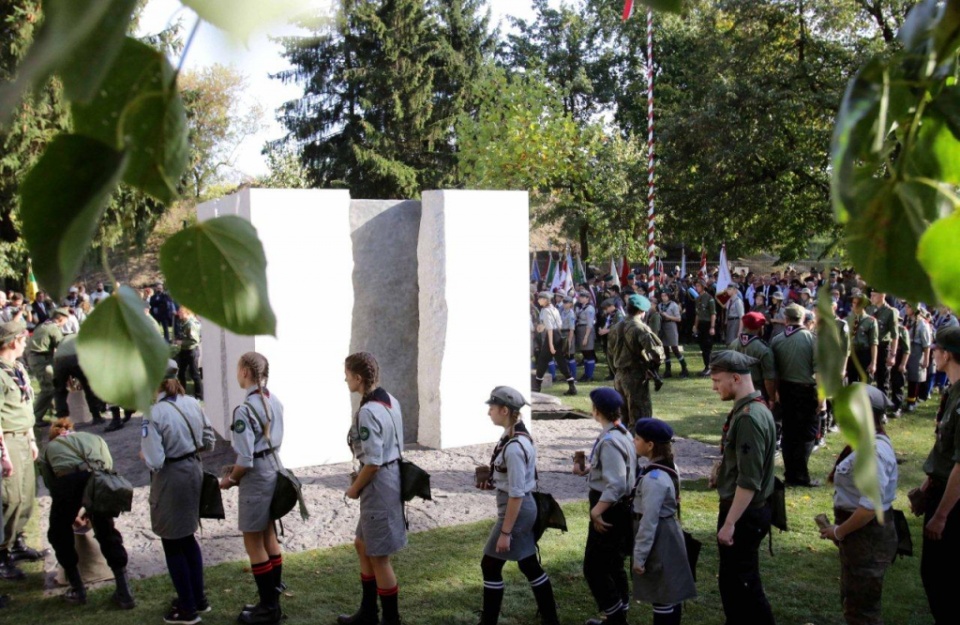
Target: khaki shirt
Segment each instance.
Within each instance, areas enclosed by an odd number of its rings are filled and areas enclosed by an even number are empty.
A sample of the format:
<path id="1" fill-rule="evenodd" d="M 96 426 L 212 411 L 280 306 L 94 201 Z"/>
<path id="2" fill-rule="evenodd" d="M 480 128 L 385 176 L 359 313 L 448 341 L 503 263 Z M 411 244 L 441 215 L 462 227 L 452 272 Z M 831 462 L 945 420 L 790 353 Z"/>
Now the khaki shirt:
<path id="1" fill-rule="evenodd" d="M 20 362 L 10 363 L 4 360 L 0 360 L 0 391 L 2 395 L 3 403 L 0 407 L 0 426 L 3 432 L 22 432 L 32 430 L 35 420 L 33 413 L 33 392 L 26 369 Z"/>
<path id="2" fill-rule="evenodd" d="M 49 442 L 44 449 L 42 457 L 45 482 L 49 476 L 45 474 L 47 469 L 52 469 L 54 474 L 68 473 L 87 469 L 84 457 L 95 466 L 101 461 L 106 469 L 113 469 L 113 460 L 106 442 L 99 436 L 85 432 L 72 432 L 60 436 Z"/>
<path id="3" fill-rule="evenodd" d="M 48 320 L 35 329 L 28 343 L 27 350 L 28 354 L 33 355 L 44 355 L 52 358 L 55 350 L 63 340 L 64 336 L 59 326 L 53 320 Z"/>
<path id="4" fill-rule="evenodd" d="M 879 336 L 878 327 L 875 319 L 867 314 L 860 315 L 862 316 L 851 315 L 850 319 L 851 329 L 852 345 L 854 349 L 867 349 L 879 343 Z"/>
<path id="5" fill-rule="evenodd" d="M 772 414 L 760 400 L 760 392 L 755 392 L 736 402 L 728 420 L 728 426 L 723 434 L 721 444 L 722 458 L 717 480 L 717 489 L 721 501 L 733 500 L 737 486 L 754 491 L 751 507 L 761 504 L 772 495 L 774 484 L 774 464 L 776 448 L 776 428 Z"/>
<path id="6" fill-rule="evenodd" d="M 739 352 L 757 359 L 757 363 L 751 366 L 751 377 L 756 390 L 760 391 L 763 387 L 764 380 L 776 380 L 776 373 L 774 355 L 771 349 L 759 336 L 742 333 L 740 337 L 729 344 L 729 349 Z"/>
<path id="7" fill-rule="evenodd" d="M 716 315 L 716 307 L 714 298 L 709 293 L 705 292 L 696 299 L 696 305 L 697 321 L 710 321 L 712 316 Z"/>
<path id="8" fill-rule="evenodd" d="M 878 327 L 878 339 L 880 343 L 886 343 L 890 342 L 897 337 L 897 327 L 899 320 L 899 313 L 896 309 L 886 305 L 884 305 L 878 308 L 874 316 Z"/>
<path id="9" fill-rule="evenodd" d="M 816 338 L 810 331 L 798 326 L 788 326 L 785 332 L 774 337 L 771 342 L 771 350 L 773 351 L 778 379 L 785 382 L 808 385 L 816 384 Z"/>
<path id="10" fill-rule="evenodd" d="M 942 414 L 936 430 L 936 442 L 923 467 L 924 472 L 929 476 L 945 482 L 949 479 L 950 474 L 956 464 L 960 462 L 960 428 L 958 424 L 960 420 L 960 384 L 953 384 L 949 389 Z"/>

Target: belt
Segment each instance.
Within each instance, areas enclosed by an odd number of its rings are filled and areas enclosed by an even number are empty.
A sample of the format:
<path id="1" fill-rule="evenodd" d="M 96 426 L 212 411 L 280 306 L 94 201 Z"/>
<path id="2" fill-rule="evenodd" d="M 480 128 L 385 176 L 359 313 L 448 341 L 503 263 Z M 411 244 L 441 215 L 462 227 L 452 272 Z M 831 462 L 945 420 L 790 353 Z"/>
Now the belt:
<path id="1" fill-rule="evenodd" d="M 399 458 L 387 462 L 380 465 L 375 465 L 381 468 L 386 467 L 399 462 L 400 460 Z M 506 469 L 500 469 L 495 466 L 495 470 L 502 472 L 506 472 Z M 367 465 L 365 462 L 359 461 L 361 468 Z"/>
<path id="2" fill-rule="evenodd" d="M 269 449 L 254 453 L 253 456 L 254 459 L 260 459 L 268 455 L 273 454 L 276 450 L 276 448 L 272 449 Z"/>
<path id="3" fill-rule="evenodd" d="M 8 431 L 4 431 L 3 434 L 4 437 L 10 436 L 14 437 L 19 436 L 28 436 L 30 433 L 30 429 L 25 431 L 15 432 Z"/>
<path id="4" fill-rule="evenodd" d="M 183 461 L 188 459 L 195 458 L 199 458 L 199 453 L 195 451 L 185 455 L 173 458 L 168 458 L 165 460 L 165 464 L 171 464 Z"/>
<path id="5" fill-rule="evenodd" d="M 90 472 L 85 469 L 76 468 L 78 469 L 69 470 L 58 472 L 54 472 L 55 477 L 61 478 L 81 473 L 87 473 Z"/>
<path id="6" fill-rule="evenodd" d="M 738 320 L 742 317 L 728 317 L 728 321 L 733 321 Z"/>

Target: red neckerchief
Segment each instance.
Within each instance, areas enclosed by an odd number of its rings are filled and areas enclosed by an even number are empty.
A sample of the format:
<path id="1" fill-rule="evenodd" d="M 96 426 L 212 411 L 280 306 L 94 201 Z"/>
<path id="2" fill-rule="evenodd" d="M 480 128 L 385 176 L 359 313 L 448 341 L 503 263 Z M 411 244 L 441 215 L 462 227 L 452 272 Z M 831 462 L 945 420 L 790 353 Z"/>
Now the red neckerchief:
<path id="1" fill-rule="evenodd" d="M 740 335 L 740 342 L 743 347 L 748 346 L 752 341 L 761 338 L 757 335 L 753 335 L 744 333 Z"/>
<path id="2" fill-rule="evenodd" d="M 720 449 L 722 455 L 725 449 L 726 441 L 734 413 L 736 412 L 736 407 L 729 412 L 724 425 L 722 429 L 722 433 Z M 763 402 L 762 396 L 759 395 L 750 401 L 752 402 Z"/>
<path id="3" fill-rule="evenodd" d="M 522 421 L 518 421 L 514 426 L 511 432 L 504 434 L 498 442 L 491 457 L 490 466 L 492 476 L 495 461 L 497 457 L 508 443 L 514 438 L 521 436 L 525 436 L 532 441 L 532 437 Z"/>
<path id="4" fill-rule="evenodd" d="M 380 387 L 378 387 L 363 397 L 360 404 L 362 406 L 369 402 L 380 403 L 390 410 L 392 407 L 392 402 L 388 393 Z"/>
<path id="5" fill-rule="evenodd" d="M 787 325 L 785 329 L 785 333 L 787 337 L 788 337 L 800 330 L 803 329 L 803 326 L 791 326 Z"/>

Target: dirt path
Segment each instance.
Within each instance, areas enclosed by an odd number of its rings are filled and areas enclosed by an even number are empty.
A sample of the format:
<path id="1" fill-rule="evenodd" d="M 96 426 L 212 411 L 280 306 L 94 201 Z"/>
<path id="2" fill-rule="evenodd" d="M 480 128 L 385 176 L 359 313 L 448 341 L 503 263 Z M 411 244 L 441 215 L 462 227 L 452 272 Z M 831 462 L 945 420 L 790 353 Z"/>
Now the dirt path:
<path id="1" fill-rule="evenodd" d="M 408 505 L 408 518 L 413 532 L 493 518 L 496 510 L 492 494 L 476 490 L 472 485 L 475 465 L 488 463 L 492 445 L 480 445 L 442 451 L 428 450 L 409 450 L 404 456 L 432 474 L 433 502 L 417 500 Z M 305 523 L 294 513 L 285 518 L 285 551 L 302 551 L 352 542 L 358 516 L 359 502 L 344 500 L 343 493 L 349 482 L 350 465 L 345 463 L 296 470 L 303 483 L 311 518 Z M 138 458 L 140 423 L 136 416 L 123 430 L 105 435 L 118 470 L 136 486 L 133 511 L 117 520 L 130 556 L 129 572 L 137 578 L 166 573 L 160 541 L 150 530 L 148 498 L 149 473 Z M 540 487 L 562 502 L 586 499 L 585 480 L 570 473 L 574 451 L 589 449 L 599 430 L 595 421 L 584 419 L 538 419 L 534 425 L 539 454 Z M 207 565 L 245 559 L 241 533 L 236 529 L 237 489 L 232 489 L 223 495 L 227 518 L 223 521 L 205 521 L 199 538 Z M 683 479 L 699 479 L 708 475 L 718 451 L 714 446 L 679 438 L 674 446 Z M 234 462 L 229 444 L 220 440 L 215 451 L 204 456 L 205 468 L 218 474 L 222 466 Z M 50 499 L 44 490 L 40 500 L 42 536 L 46 536 Z M 55 562 L 52 555 L 47 559 L 47 570 L 54 570 Z"/>

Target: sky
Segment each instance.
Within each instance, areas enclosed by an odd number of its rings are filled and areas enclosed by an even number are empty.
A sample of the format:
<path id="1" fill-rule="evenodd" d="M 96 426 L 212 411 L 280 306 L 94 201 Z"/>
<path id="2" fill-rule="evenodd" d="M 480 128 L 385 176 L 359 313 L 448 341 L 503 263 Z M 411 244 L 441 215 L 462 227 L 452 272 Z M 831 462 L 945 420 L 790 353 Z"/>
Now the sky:
<path id="1" fill-rule="evenodd" d="M 285 131 L 275 118 L 275 112 L 282 103 L 297 98 L 302 92 L 298 85 L 286 85 L 268 76 L 289 67 L 280 54 L 280 46 L 270 41 L 269 36 L 296 34 L 296 29 L 282 24 L 270 26 L 265 31 L 255 34 L 247 45 L 238 44 L 209 24 L 203 23 L 200 27 L 184 62 L 184 69 L 196 69 L 215 64 L 232 65 L 247 77 L 247 107 L 258 103 L 265 111 L 262 131 L 245 139 L 236 152 L 234 168 L 239 176 L 256 176 L 266 173 L 267 169 L 261 150 L 265 142 L 282 137 Z M 193 25 L 197 17 L 192 11 L 183 7 L 178 0 L 150 0 L 141 19 L 140 34 L 156 33 L 179 19 L 182 23 L 185 37 Z M 489 0 L 494 24 L 509 16 L 531 19 L 533 15 L 529 0 Z M 331 0 L 304 0 L 311 7 L 328 8 Z"/>

